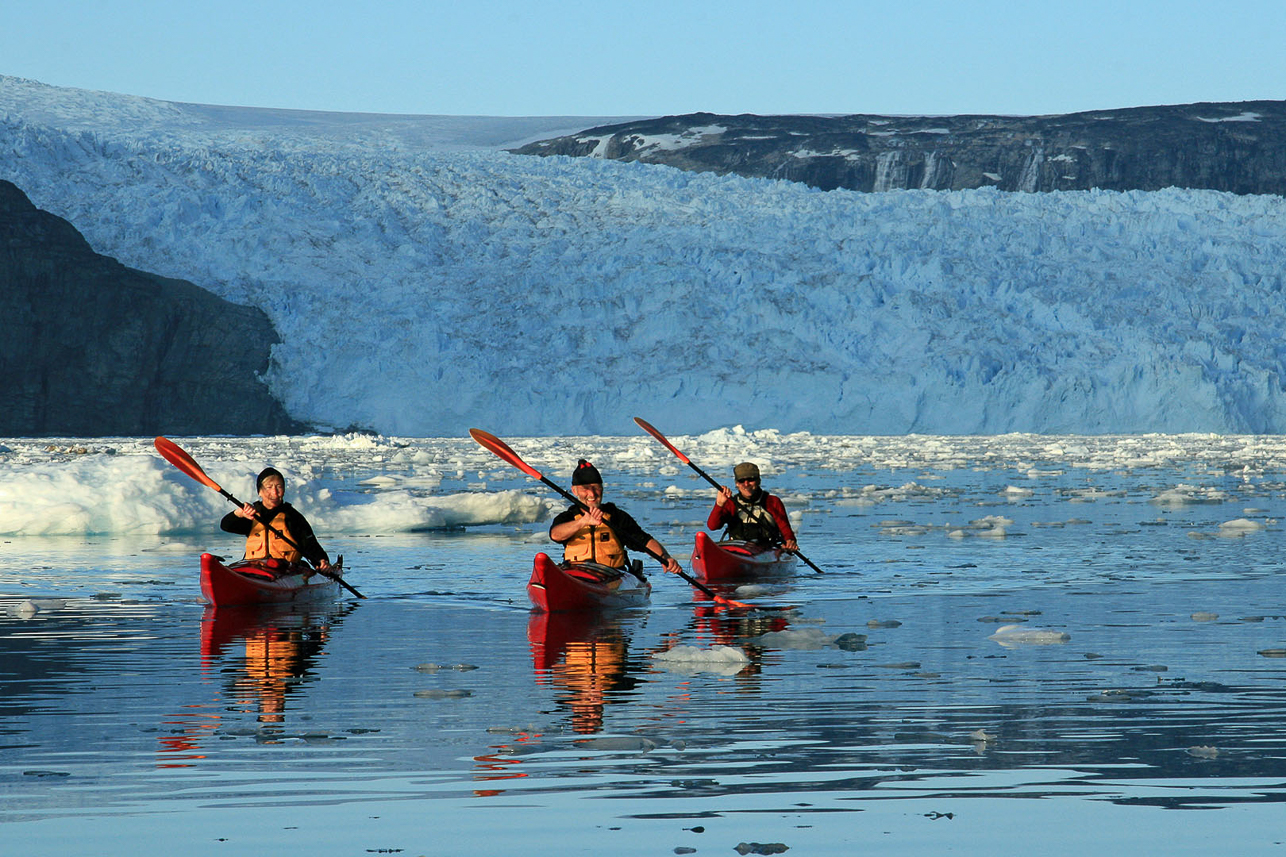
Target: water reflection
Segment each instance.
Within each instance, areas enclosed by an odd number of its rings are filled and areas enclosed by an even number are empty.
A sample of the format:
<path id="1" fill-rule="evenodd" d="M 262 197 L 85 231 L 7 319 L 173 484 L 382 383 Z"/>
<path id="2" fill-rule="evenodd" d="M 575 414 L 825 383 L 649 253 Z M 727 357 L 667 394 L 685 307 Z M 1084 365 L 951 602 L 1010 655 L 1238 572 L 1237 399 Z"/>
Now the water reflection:
<path id="1" fill-rule="evenodd" d="M 284 605 L 280 608 L 208 608 L 202 618 L 201 649 L 203 669 L 212 669 L 229 647 L 241 641 L 244 657 L 232 668 L 228 688 L 230 698 L 256 713 L 260 723 L 284 723 L 288 696 L 298 693 L 314 678 L 313 670 L 333 631 L 357 605 L 350 601 L 323 608 Z"/>
<path id="2" fill-rule="evenodd" d="M 200 623 L 200 663 L 203 676 L 218 674 L 225 680 L 223 690 L 213 701 L 191 704 L 163 722 L 168 734 L 159 736 L 160 767 L 184 767 L 206 757 L 202 748 L 217 737 L 226 711 L 239 710 L 254 713 L 258 722 L 269 726 L 265 729 L 279 731 L 286 720 L 288 699 L 315 678 L 315 666 L 335 628 L 357 605 L 350 602 L 329 606 L 280 605 L 267 607 L 206 607 Z"/>
<path id="3" fill-rule="evenodd" d="M 625 614 L 577 613 L 533 613 L 528 623 L 528 634 L 537 684 L 550 684 L 559 691 L 557 701 L 571 711 L 572 730 L 579 734 L 594 734 L 602 731 L 605 705 L 621 701 L 640 681 L 628 671 L 629 639 L 625 629 L 627 620 Z"/>

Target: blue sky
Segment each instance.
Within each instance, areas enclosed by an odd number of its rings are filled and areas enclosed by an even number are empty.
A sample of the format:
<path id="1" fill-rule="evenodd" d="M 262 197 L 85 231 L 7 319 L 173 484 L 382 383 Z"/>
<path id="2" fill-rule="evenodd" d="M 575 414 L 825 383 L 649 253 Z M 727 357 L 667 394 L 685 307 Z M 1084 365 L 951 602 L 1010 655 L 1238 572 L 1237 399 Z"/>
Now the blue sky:
<path id="1" fill-rule="evenodd" d="M 625 116 L 707 111 L 721 113 L 1052 113 L 1153 104 L 1286 98 L 1286 3 L 1276 0 L 1113 0 L 1068 0 L 1062 3 L 943 0 L 794 0 L 718 2 L 656 0 L 634 5 L 582 0 L 375 0 L 365 3 L 222 0 L 214 3 L 161 0 L 0 0 L 0 73 L 60 85 L 211 104 L 418 114 Z"/>

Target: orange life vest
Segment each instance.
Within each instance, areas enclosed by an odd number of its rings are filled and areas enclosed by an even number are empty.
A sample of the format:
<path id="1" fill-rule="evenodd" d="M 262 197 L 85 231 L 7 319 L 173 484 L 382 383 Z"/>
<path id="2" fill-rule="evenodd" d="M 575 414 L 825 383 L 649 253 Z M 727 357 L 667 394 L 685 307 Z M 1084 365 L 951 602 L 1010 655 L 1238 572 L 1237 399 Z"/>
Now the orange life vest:
<path id="1" fill-rule="evenodd" d="M 564 560 L 568 562 L 593 562 L 615 568 L 623 568 L 627 563 L 627 555 L 624 547 L 611 527 L 607 525 L 610 515 L 603 511 L 604 526 L 582 527 L 564 545 Z"/>
<path id="2" fill-rule="evenodd" d="M 257 517 L 252 523 L 251 531 L 247 537 L 245 552 L 245 559 L 278 558 L 292 563 L 300 560 L 300 551 L 276 534 L 267 529 Z M 279 513 L 271 522 L 271 526 L 297 544 L 298 540 L 290 531 L 286 522 L 287 516 Z"/>

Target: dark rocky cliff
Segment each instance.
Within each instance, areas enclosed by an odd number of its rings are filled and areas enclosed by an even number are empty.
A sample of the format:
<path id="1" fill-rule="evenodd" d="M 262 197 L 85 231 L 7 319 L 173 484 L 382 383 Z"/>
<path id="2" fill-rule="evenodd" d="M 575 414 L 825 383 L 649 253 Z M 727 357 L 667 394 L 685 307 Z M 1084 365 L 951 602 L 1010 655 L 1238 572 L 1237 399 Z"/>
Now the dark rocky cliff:
<path id="1" fill-rule="evenodd" d="M 0 436 L 65 435 L 69 436 L 278 433 L 299 429 L 256 376 L 268 368 L 270 347 L 279 337 L 261 310 L 232 304 L 192 284 L 127 268 L 111 258 L 97 255 L 70 223 L 37 209 L 14 184 L 0 180 L 0 389 Z"/>
<path id="2" fill-rule="evenodd" d="M 1244 194 L 1286 194 L 1286 101 L 1258 101 L 1135 108 L 1038 117 L 975 116 L 913 117 L 858 115 L 838 117 L 691 114 L 596 128 L 575 135 L 536 142 L 514 151 L 521 154 L 586 156 L 669 165 L 683 169 L 797 181 L 826 190 L 962 189 L 992 187 L 1012 191 L 1087 190 L 1155 190 L 1168 187 L 1212 189 Z"/>

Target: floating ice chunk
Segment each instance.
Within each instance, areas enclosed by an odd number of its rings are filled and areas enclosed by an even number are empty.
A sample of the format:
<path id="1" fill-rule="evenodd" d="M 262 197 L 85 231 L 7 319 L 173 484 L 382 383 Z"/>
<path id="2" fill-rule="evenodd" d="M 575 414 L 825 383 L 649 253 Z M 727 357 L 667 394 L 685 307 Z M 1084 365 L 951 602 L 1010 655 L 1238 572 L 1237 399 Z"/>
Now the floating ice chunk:
<path id="1" fill-rule="evenodd" d="M 1261 522 L 1252 520 L 1245 518 L 1238 518 L 1219 524 L 1219 534 L 1226 537 L 1237 537 L 1244 536 L 1253 532 L 1264 530 L 1266 526 Z"/>
<path id="2" fill-rule="evenodd" d="M 1217 620 L 1220 617 L 1218 613 L 1202 611 L 1191 613 L 1191 620 L 1198 622 L 1209 622 Z"/>
<path id="3" fill-rule="evenodd" d="M 807 628 L 768 632 L 754 639 L 756 644 L 779 649 L 819 649 L 832 644 L 837 639 L 838 635 L 827 634 L 819 628 Z"/>
<path id="4" fill-rule="evenodd" d="M 1082 502 L 1092 502 L 1108 498 L 1120 496 L 1122 492 L 1118 491 L 1108 491 L 1096 488 L 1089 488 L 1085 489 L 1068 491 L 1068 501 L 1073 503 Z"/>
<path id="5" fill-rule="evenodd" d="M 1023 645 L 1047 645 L 1062 644 L 1068 642 L 1071 638 L 1068 633 L 1052 630 L 1024 626 L 1020 624 L 1003 625 L 987 638 L 1005 647 L 1013 647 Z"/>
<path id="6" fill-rule="evenodd" d="M 772 587 L 759 584 L 747 584 L 736 587 L 733 594 L 739 599 L 754 598 L 771 594 L 775 591 Z"/>
<path id="7" fill-rule="evenodd" d="M 1188 754 L 1198 758 L 1207 759 L 1213 759 L 1217 757 L 1219 752 L 1217 748 L 1208 745 L 1192 746 L 1187 750 Z"/>
<path id="8" fill-rule="evenodd" d="M 923 525 L 908 525 L 906 526 L 884 527 L 880 530 L 880 535 L 895 536 L 914 536 L 927 534 L 931 528 Z"/>
<path id="9" fill-rule="evenodd" d="M 1227 495 L 1218 489 L 1179 484 L 1173 488 L 1162 492 L 1148 502 L 1159 505 L 1178 505 L 1211 504 L 1221 503 L 1228 499 Z"/>
<path id="10" fill-rule="evenodd" d="M 961 527 L 953 527 L 949 525 L 947 535 L 952 538 L 965 538 L 971 536 L 995 538 L 1003 538 L 1009 535 L 1007 527 L 1012 527 L 1014 523 L 1013 519 L 997 515 L 992 515 L 970 521 L 968 525 Z"/>
<path id="11" fill-rule="evenodd" d="M 937 499 L 949 496 L 951 492 L 947 489 L 927 487 L 911 481 L 898 487 L 882 486 L 872 484 L 864 486 L 856 497 L 850 497 L 837 501 L 837 505 L 848 506 L 864 506 L 886 501 L 902 502 L 912 499 Z"/>
<path id="12" fill-rule="evenodd" d="M 833 645 L 838 648 L 847 651 L 863 651 L 867 649 L 867 635 L 849 632 L 840 635 L 833 641 Z"/>
<path id="13" fill-rule="evenodd" d="M 690 646 L 678 646 L 672 649 L 652 654 L 653 660 L 666 669 L 676 672 L 690 673 L 703 672 L 713 672 L 726 675 L 732 675 L 740 671 L 750 662 L 748 656 L 738 648 L 727 646 L 717 646 L 707 649 Z"/>
<path id="14" fill-rule="evenodd" d="M 1003 496 L 1011 500 L 1015 500 L 1033 496 L 1034 492 L 1030 489 L 1009 485 L 1001 492 Z"/>
<path id="15" fill-rule="evenodd" d="M 63 609 L 67 603 L 65 599 L 51 598 L 38 598 L 34 599 L 27 599 L 11 606 L 7 612 L 11 615 L 19 618 L 30 619 L 39 614 Z"/>

